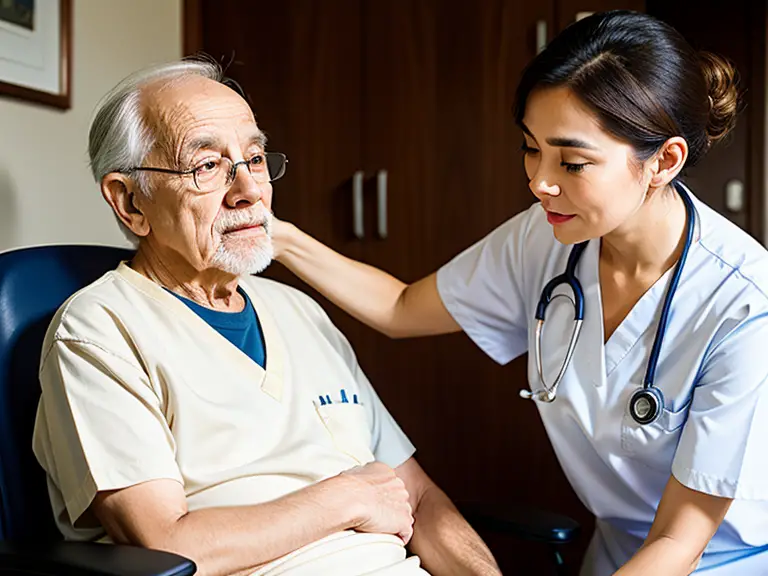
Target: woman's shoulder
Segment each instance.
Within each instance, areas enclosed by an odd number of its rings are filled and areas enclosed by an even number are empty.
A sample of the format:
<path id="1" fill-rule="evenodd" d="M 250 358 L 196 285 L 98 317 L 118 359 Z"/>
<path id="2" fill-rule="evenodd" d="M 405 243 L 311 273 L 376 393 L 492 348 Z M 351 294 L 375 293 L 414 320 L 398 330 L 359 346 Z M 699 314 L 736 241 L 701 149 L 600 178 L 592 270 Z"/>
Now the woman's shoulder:
<path id="1" fill-rule="evenodd" d="M 706 258 L 722 272 L 724 282 L 752 287 L 757 295 L 764 297 L 766 306 L 768 306 L 768 250 L 747 232 L 702 202 L 697 200 L 696 208 L 700 221 L 700 237 L 698 243 L 699 249 L 703 251 Z"/>

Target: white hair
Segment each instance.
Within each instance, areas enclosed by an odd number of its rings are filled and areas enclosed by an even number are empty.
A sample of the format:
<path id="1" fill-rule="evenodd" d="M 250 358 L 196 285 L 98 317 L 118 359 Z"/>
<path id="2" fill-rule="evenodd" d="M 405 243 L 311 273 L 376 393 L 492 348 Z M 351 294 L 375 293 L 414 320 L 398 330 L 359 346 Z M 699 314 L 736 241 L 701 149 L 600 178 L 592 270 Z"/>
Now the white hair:
<path id="1" fill-rule="evenodd" d="M 100 183 L 107 174 L 140 166 L 155 144 L 155 137 L 142 114 L 141 93 L 146 86 L 157 81 L 170 81 L 187 76 L 198 76 L 224 83 L 223 69 L 216 61 L 208 59 L 186 59 L 179 61 L 162 64 L 136 72 L 125 78 L 100 101 L 90 126 L 88 150 L 91 170 L 96 182 Z M 150 194 L 147 183 L 146 173 L 137 172 L 133 175 L 140 191 L 146 195 Z M 118 223 L 129 241 L 136 245 L 138 238 L 118 219 Z"/>

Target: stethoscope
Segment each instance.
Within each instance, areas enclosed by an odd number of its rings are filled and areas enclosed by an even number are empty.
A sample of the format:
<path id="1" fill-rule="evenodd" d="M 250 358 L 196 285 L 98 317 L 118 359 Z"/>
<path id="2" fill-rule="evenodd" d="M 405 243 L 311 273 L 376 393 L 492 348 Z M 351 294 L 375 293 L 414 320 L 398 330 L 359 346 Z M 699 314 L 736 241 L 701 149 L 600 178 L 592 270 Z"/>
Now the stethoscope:
<path id="1" fill-rule="evenodd" d="M 537 322 L 535 336 L 535 359 L 539 377 L 544 388 L 537 391 L 521 390 L 520 395 L 524 398 L 549 403 L 555 400 L 558 387 L 571 360 L 582 326 L 584 314 L 584 299 L 583 290 L 575 272 L 577 264 L 587 245 L 587 241 L 575 245 L 570 252 L 565 272 L 550 280 L 545 286 L 538 303 L 535 315 Z M 640 425 L 652 424 L 661 414 L 665 403 L 661 390 L 654 386 L 655 374 L 671 306 L 694 235 L 695 221 L 695 210 L 689 194 L 681 184 L 675 182 L 674 184 L 685 205 L 687 217 L 685 243 L 666 293 L 658 326 L 650 355 L 642 388 L 635 391 L 630 398 L 629 411 L 632 418 Z M 551 387 L 546 384 L 543 372 L 541 348 L 541 339 L 547 306 L 556 297 L 564 297 L 573 303 L 575 311 L 573 329 L 563 363 Z M 573 294 L 573 300 L 565 294 L 553 294 L 554 290 L 562 284 L 568 284 Z"/>

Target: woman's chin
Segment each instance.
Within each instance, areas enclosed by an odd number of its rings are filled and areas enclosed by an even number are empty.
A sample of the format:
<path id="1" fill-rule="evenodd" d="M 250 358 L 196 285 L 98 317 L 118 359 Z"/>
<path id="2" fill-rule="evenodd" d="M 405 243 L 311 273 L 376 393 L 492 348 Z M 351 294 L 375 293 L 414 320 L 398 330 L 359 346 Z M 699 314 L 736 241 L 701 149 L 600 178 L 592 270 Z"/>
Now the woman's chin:
<path id="1" fill-rule="evenodd" d="M 559 226 L 553 228 L 553 235 L 559 243 L 566 245 L 571 245 L 583 242 L 584 241 L 589 240 L 589 236 L 578 230 L 567 230 Z"/>

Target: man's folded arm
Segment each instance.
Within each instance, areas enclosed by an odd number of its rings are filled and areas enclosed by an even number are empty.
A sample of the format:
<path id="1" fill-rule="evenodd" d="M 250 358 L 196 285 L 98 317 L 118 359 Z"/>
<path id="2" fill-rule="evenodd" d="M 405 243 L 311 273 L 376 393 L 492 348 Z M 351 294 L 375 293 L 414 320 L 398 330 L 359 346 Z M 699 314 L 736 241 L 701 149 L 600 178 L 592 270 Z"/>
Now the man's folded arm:
<path id="1" fill-rule="evenodd" d="M 272 501 L 252 506 L 217 507 L 188 512 L 184 488 L 176 480 L 164 479 L 150 481 L 119 490 L 98 493 L 91 507 L 93 512 L 114 542 L 130 544 L 176 553 L 194 560 L 202 576 L 249 574 L 258 567 L 322 538 L 346 529 L 395 534 L 407 539 L 413 522 L 407 493 L 402 482 L 391 468 L 379 463 L 372 463 L 364 467 L 345 472 Z"/>

